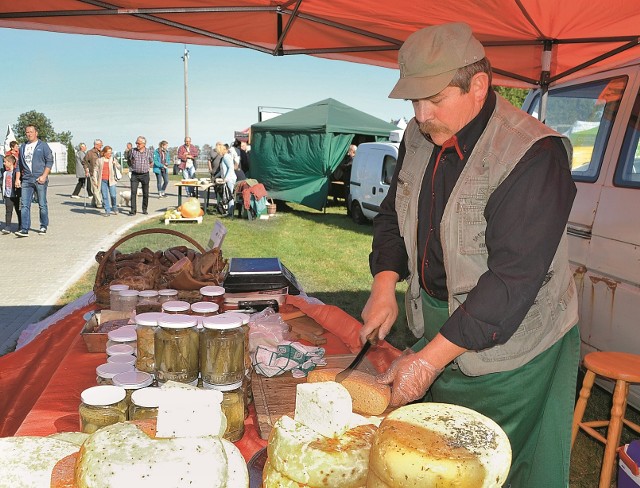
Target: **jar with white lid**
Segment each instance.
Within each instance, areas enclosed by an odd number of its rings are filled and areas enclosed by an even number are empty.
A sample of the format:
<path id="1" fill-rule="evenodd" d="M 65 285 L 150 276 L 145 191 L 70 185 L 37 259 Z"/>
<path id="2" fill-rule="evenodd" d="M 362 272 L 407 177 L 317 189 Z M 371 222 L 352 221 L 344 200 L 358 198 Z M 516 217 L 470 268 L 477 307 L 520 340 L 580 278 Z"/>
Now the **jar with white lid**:
<path id="1" fill-rule="evenodd" d="M 114 376 L 112 380 L 114 385 L 124 388 L 126 390 L 127 414 L 129 409 L 132 392 L 136 390 L 150 386 L 153 382 L 153 377 L 148 373 L 134 370 L 134 371 L 120 373 Z"/>
<path id="2" fill-rule="evenodd" d="M 148 312 L 135 315 L 137 343 L 137 354 L 136 367 L 138 370 L 153 374 L 155 371 L 154 339 L 155 331 L 157 328 L 159 319 L 163 314 L 160 312 Z"/>
<path id="3" fill-rule="evenodd" d="M 222 308 L 224 303 L 224 299 L 225 289 L 220 286 L 205 286 L 200 288 L 201 297 L 202 301 L 206 301 L 213 302 L 217 303 L 220 308 Z"/>
<path id="4" fill-rule="evenodd" d="M 136 308 L 136 313 L 138 314 L 152 312 L 161 312 L 161 305 L 159 301 L 159 295 L 158 291 L 154 290 L 144 290 L 139 292 Z"/>
<path id="5" fill-rule="evenodd" d="M 118 292 L 117 308 L 113 310 L 129 313 L 134 312 L 137 304 L 139 291 L 130 289 L 126 289 Z"/>
<path id="6" fill-rule="evenodd" d="M 116 355 L 114 356 L 108 356 L 107 358 L 107 362 L 109 363 L 124 364 L 128 364 L 135 367 L 136 357 L 132 355 Z"/>
<path id="7" fill-rule="evenodd" d="M 242 319 L 242 327 L 245 333 L 244 340 L 245 377 L 243 383 L 243 389 L 245 397 L 245 419 L 249 414 L 248 406 L 253 400 L 251 385 L 251 380 L 253 369 L 249 348 L 249 328 L 250 314 L 241 312 L 229 311 L 224 314 L 232 314 L 238 316 Z"/>
<path id="8" fill-rule="evenodd" d="M 221 392 L 223 397 L 221 408 L 227 419 L 227 426 L 223 437 L 229 441 L 234 442 L 240 440 L 244 433 L 244 413 L 245 409 L 244 398 L 244 394 L 241 381 L 227 385 L 211 385 L 204 383 L 204 388 L 213 389 Z"/>
<path id="9" fill-rule="evenodd" d="M 126 325 L 108 332 L 107 337 L 108 339 L 106 345 L 107 348 L 113 345 L 118 344 L 125 344 L 131 346 L 135 351 L 137 346 L 136 343 L 137 338 L 135 326 L 131 325 Z"/>
<path id="10" fill-rule="evenodd" d="M 169 314 L 188 314 L 190 310 L 190 306 L 189 302 L 177 300 L 171 300 L 163 303 L 162 306 L 162 312 Z"/>
<path id="11" fill-rule="evenodd" d="M 200 316 L 204 317 L 205 316 L 210 316 L 218 314 L 219 310 L 219 305 L 214 302 L 206 302 L 196 302 L 191 305 L 191 309 L 192 315 Z"/>
<path id="12" fill-rule="evenodd" d="M 159 297 L 158 298 L 159 303 L 162 304 L 167 301 L 173 301 L 177 300 L 178 292 L 176 289 L 172 289 L 166 288 L 168 289 L 162 289 L 158 290 Z"/>
<path id="13" fill-rule="evenodd" d="M 111 310 L 119 310 L 120 305 L 119 304 L 119 293 L 120 291 L 129 289 L 129 285 L 119 284 L 115 284 L 109 286 L 110 294 L 110 304 L 109 306 Z"/>
<path id="14" fill-rule="evenodd" d="M 164 314 L 158 321 L 158 327 L 155 332 L 154 350 L 156 378 L 161 384 L 169 380 L 196 385 L 198 380 L 199 364 L 199 335 L 196 329 L 197 323 L 197 318 L 189 315 L 181 314 Z"/>
<path id="15" fill-rule="evenodd" d="M 134 370 L 134 366 L 131 364 L 106 363 L 99 365 L 96 369 L 96 381 L 98 385 L 114 385 L 112 380 L 115 375 L 121 373 Z"/>
<path id="16" fill-rule="evenodd" d="M 124 388 L 111 385 L 101 385 L 85 389 L 81 394 L 81 403 L 79 407 L 80 423 L 80 430 L 85 433 L 91 434 L 103 427 L 127 420 L 127 415 L 126 392 Z"/>
<path id="17" fill-rule="evenodd" d="M 223 385 L 241 382 L 245 374 L 244 345 L 244 332 L 242 328 L 242 318 L 231 314 L 222 314 L 202 318 L 204 328 L 201 335 L 200 352 L 200 361 L 202 378 L 203 382 L 212 385 Z"/>
<path id="18" fill-rule="evenodd" d="M 160 395 L 162 394 L 162 389 L 155 387 L 145 387 L 132 392 L 129 410 L 129 420 L 137 420 L 157 418 L 160 399 Z"/>
<path id="19" fill-rule="evenodd" d="M 124 344 L 113 344 L 107 347 L 106 348 L 106 352 L 107 356 L 113 356 L 121 354 L 128 355 L 135 355 L 135 350 L 131 345 L 122 343 Z"/>

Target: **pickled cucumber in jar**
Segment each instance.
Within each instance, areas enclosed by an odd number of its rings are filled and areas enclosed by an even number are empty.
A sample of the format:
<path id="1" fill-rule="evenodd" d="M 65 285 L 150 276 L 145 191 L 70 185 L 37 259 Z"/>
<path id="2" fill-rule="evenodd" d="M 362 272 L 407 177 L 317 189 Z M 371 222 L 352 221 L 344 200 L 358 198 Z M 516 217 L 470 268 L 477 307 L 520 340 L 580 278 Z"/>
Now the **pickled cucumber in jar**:
<path id="1" fill-rule="evenodd" d="M 135 316 L 137 341 L 137 350 L 136 369 L 149 373 L 155 373 L 154 336 L 158 321 L 162 314 L 157 312 L 150 312 L 148 313 L 142 313 Z"/>
<path id="2" fill-rule="evenodd" d="M 166 314 L 158 322 L 159 328 L 155 331 L 154 352 L 156 378 L 160 384 L 170 380 L 185 383 L 197 383 L 199 368 L 199 335 L 196 329 L 197 319 L 191 316 L 180 314 L 170 315 Z"/>
<path id="3" fill-rule="evenodd" d="M 231 314 L 224 314 L 216 316 L 203 317 L 203 328 L 200 347 L 200 364 L 203 382 L 213 385 L 225 385 L 239 382 L 243 380 L 245 369 L 245 346 L 244 331 L 242 327 L 242 318 Z"/>
<path id="4" fill-rule="evenodd" d="M 150 419 L 157 418 L 158 415 L 159 399 L 162 392 L 161 388 L 148 387 L 134 391 L 131 396 L 131 403 L 129 409 L 129 419 L 133 420 Z"/>
<path id="5" fill-rule="evenodd" d="M 103 427 L 127 420 L 127 405 L 125 399 L 126 393 L 124 389 L 120 387 L 109 385 L 102 385 L 89 388 L 80 393 L 82 402 L 79 407 L 80 421 L 80 430 L 85 433 L 91 434 Z"/>

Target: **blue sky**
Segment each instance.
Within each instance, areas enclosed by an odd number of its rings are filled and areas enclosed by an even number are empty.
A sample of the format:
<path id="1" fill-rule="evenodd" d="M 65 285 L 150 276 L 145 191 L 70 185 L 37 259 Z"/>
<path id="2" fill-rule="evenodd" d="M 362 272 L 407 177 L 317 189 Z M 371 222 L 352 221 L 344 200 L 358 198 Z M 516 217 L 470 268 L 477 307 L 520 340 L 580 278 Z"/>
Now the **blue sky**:
<path id="1" fill-rule="evenodd" d="M 144 135 L 152 146 L 165 138 L 172 147 L 180 144 L 184 136 L 184 87 L 183 44 L 125 40 L 96 36 L 62 34 L 0 28 L 0 54 L 4 64 L 4 75 L 0 84 L 0 137 L 4 138 L 7 123 L 13 125 L 21 113 L 35 110 L 48 116 L 57 132 L 68 130 L 73 134 L 74 145 L 82 141 L 91 146 L 93 139 L 99 138 L 118 151 L 139 135 Z M 387 99 L 388 94 L 398 77 L 396 70 L 303 56 L 275 57 L 245 49 L 188 45 L 189 129 L 194 143 L 200 145 L 217 141 L 232 142 L 234 130 L 241 130 L 258 121 L 258 106 L 298 108 L 330 97 L 387 121 L 413 115 L 410 102 Z"/>

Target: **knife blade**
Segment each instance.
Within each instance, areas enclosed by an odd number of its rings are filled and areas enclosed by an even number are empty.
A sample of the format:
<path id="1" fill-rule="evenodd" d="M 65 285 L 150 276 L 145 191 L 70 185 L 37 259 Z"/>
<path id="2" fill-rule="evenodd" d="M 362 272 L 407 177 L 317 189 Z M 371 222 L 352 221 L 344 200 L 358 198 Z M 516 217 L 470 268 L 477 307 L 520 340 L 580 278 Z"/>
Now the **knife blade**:
<path id="1" fill-rule="evenodd" d="M 377 340 L 378 328 L 376 328 L 367 336 L 367 340 L 360 351 L 348 367 L 336 375 L 335 381 L 339 383 L 349 376 L 352 371 L 356 369 L 356 368 L 364 358 L 371 346 L 377 344 Z"/>

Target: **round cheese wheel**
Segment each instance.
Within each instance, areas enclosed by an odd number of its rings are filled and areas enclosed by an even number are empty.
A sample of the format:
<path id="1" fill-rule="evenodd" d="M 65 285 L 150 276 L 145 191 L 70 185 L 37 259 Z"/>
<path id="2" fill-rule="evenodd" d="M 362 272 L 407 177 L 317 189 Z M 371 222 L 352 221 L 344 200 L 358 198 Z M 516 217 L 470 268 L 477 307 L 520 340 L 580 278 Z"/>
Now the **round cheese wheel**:
<path id="1" fill-rule="evenodd" d="M 300 484 L 287 477 L 275 469 L 267 459 L 267 461 L 263 469 L 262 482 L 263 480 L 262 488 L 308 488 L 309 485 Z"/>
<path id="2" fill-rule="evenodd" d="M 419 403 L 402 407 L 390 413 L 382 422 L 374 438 L 370 459 L 368 487 L 445 486 L 455 486 L 461 488 L 496 488 L 502 486 L 508 474 L 511 462 L 511 447 L 506 434 L 494 421 L 470 409 L 456 405 L 433 403 Z"/>
<path id="3" fill-rule="evenodd" d="M 369 453 L 376 427 L 370 424 L 355 427 L 336 438 L 324 437 L 308 427 L 284 415 L 276 423 L 271 431 L 267 448 L 269 462 L 273 468 L 293 481 L 315 488 L 326 487 L 356 488 L 365 485 L 369 461 Z"/>

